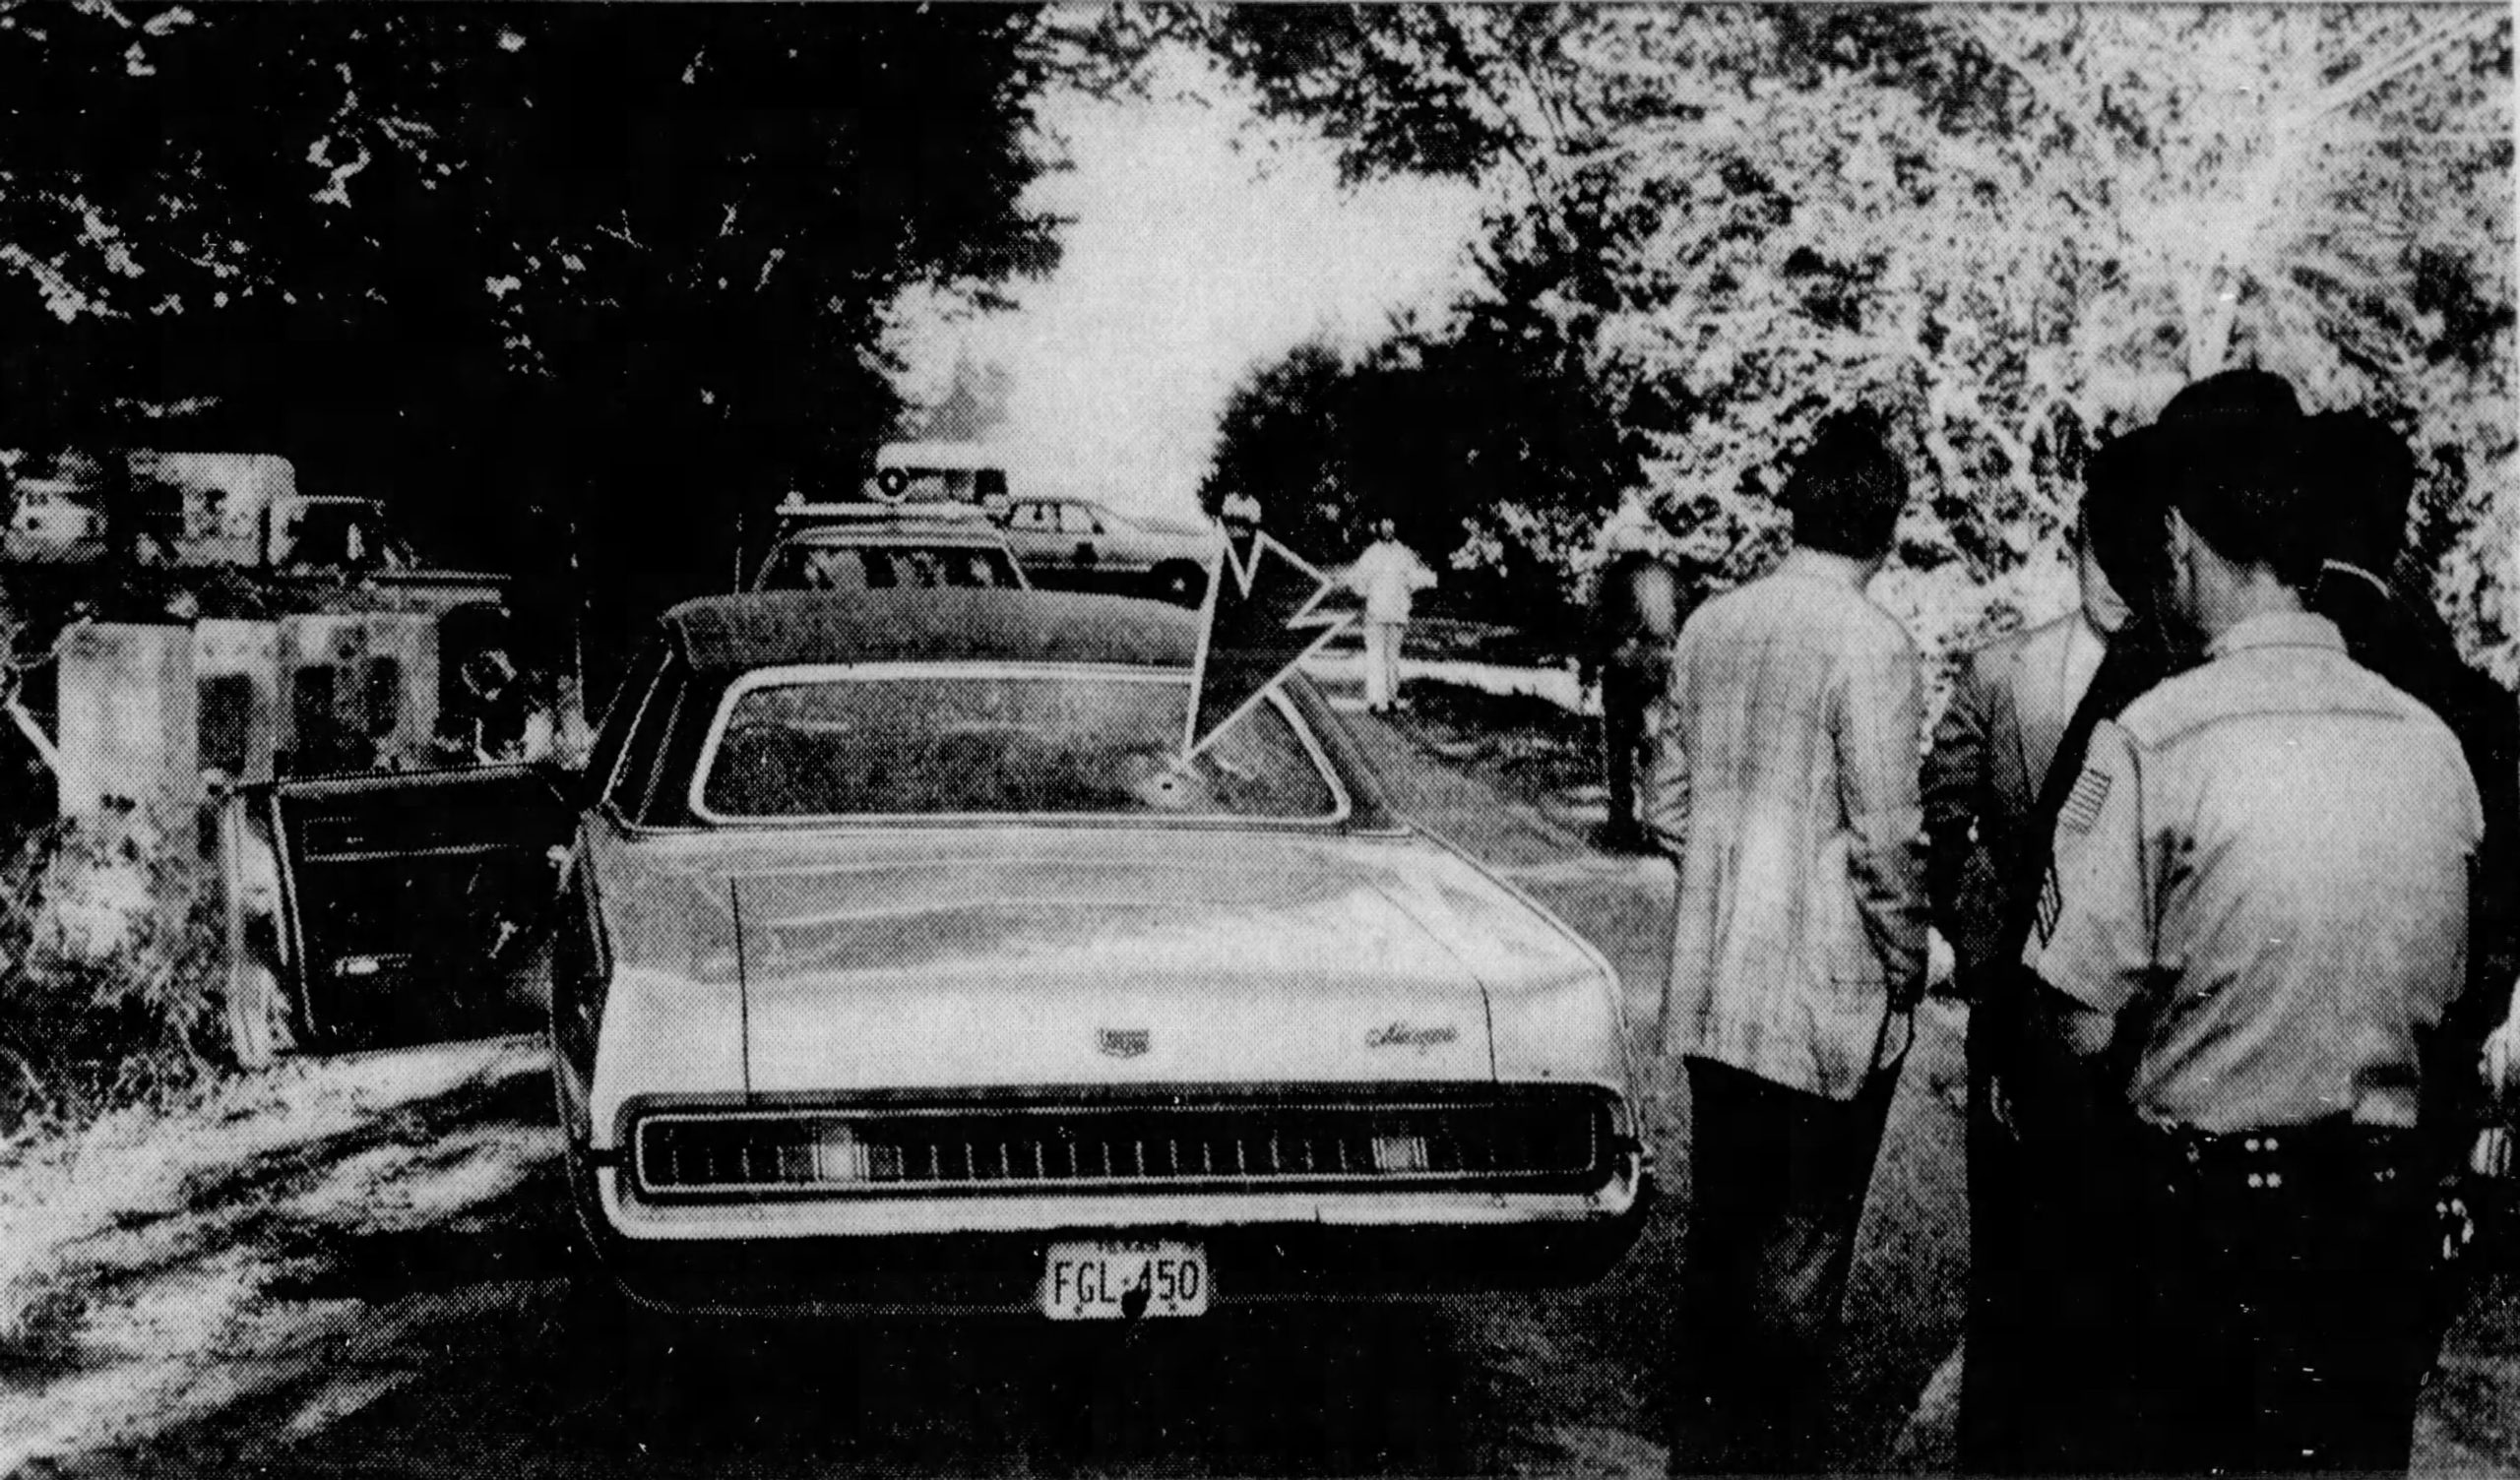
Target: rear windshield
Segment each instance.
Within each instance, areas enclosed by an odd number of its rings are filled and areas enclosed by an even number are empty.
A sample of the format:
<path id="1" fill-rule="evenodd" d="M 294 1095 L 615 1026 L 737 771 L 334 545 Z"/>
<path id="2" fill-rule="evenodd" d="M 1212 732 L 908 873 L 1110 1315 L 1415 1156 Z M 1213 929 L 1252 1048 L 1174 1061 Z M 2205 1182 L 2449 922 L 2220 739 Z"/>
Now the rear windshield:
<path id="1" fill-rule="evenodd" d="M 1123 669 L 941 666 L 914 670 L 895 667 L 764 671 L 730 689 L 703 757 L 692 795 L 694 812 L 708 821 L 1034 815 L 1336 820 L 1346 801 L 1291 710 L 1274 696 L 1231 724 L 1190 763 L 1179 759 L 1189 696 L 1187 675 Z"/>
<path id="2" fill-rule="evenodd" d="M 1015 588 L 1022 585 L 1013 561 L 1003 548 L 956 544 L 858 546 L 794 544 L 777 550 L 755 586 L 760 590 L 810 590 L 938 586 Z"/>

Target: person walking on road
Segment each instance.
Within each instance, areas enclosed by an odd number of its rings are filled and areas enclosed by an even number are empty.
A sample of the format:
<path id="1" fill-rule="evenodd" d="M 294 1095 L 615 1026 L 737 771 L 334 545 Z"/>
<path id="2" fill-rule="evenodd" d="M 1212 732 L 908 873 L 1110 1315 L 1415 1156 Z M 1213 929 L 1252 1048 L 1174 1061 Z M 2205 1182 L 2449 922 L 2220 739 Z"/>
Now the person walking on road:
<path id="1" fill-rule="evenodd" d="M 1606 809 L 1602 841 L 1612 849 L 1631 850 L 1643 846 L 1646 834 L 1640 803 L 1651 783 L 1640 784 L 1648 709 L 1665 688 L 1670 648 L 1678 634 L 1682 581 L 1676 569 L 1645 546 L 1644 530 L 1630 524 L 1619 528 L 1610 539 L 1611 557 L 1602 570 L 1590 611 L 1584 649 L 1579 658 L 1579 683 L 1587 689 L 1600 684 Z"/>
<path id="2" fill-rule="evenodd" d="M 2206 662 L 2162 683 L 2098 727 L 2054 826 L 2053 860 L 2025 950 L 2042 1093 L 2073 1102 L 2118 1152 L 2076 1169 L 2117 1212 L 2105 1242 L 2062 1229 L 2095 1269 L 2109 1323 L 2067 1336 L 2093 1349 L 2067 1400 L 2084 1410 L 2077 1443 L 2053 1461 L 2081 1470 L 2403 1470 L 2433 1337 L 2426 1309 L 2436 1224 L 2423 1133 L 2426 1040 L 2464 984 L 2471 870 L 2482 825 L 2478 796 L 2456 738 L 2429 709 L 2352 660 L 2336 625 L 2307 608 L 2321 554 L 2304 422 L 2262 417 L 2253 422 L 2156 426 L 2148 463 L 2169 501 L 2160 608 L 2206 648 Z"/>
<path id="3" fill-rule="evenodd" d="M 1394 522 L 1384 518 L 1376 526 L 1376 540 L 1362 552 L 1348 573 L 1348 585 L 1364 599 L 1365 695 L 1368 711 L 1385 713 L 1397 704 L 1399 686 L 1399 658 L 1417 591 L 1435 585 L 1436 575 L 1397 536 Z"/>
<path id="4" fill-rule="evenodd" d="M 2033 835 L 2034 817 L 2055 749 L 2128 612 L 2094 555 L 2087 520 L 2095 505 L 2128 496 L 2112 477 L 2113 460 L 2095 459 L 2082 512 L 2067 528 L 2080 595 L 2076 609 L 2052 622 L 1997 640 L 1962 664 L 1953 694 L 1938 722 L 1924 773 L 1923 802 L 1929 848 L 1927 876 L 1935 922 L 1954 948 L 1956 988 L 1969 1007 L 1967 1146 L 1971 1256 L 1958 1445 L 1963 1466 L 1985 1471 L 2012 1469 L 2015 1450 L 2001 1427 L 2015 1408 L 2003 1391 L 2038 1365 L 2016 1289 L 2021 1265 L 2020 1134 L 2003 1102 L 2002 1068 L 2017 1025 L 2012 971 L 2002 957 L 2003 923 L 2016 879 L 2045 860 L 2046 834 Z"/>
<path id="5" fill-rule="evenodd" d="M 1663 1050 L 1684 1055 L 1692 1106 L 1691 1186 L 1678 1366 L 1671 1378 L 1671 1463 L 1675 1470 L 1811 1469 L 1819 1460 L 1828 1357 L 1862 1203 L 1924 971 L 1926 919 L 1919 782 L 1921 702 L 1919 653 L 1901 625 L 1862 592 L 1887 556 L 1909 481 L 1872 416 L 1841 413 L 1825 423 L 1785 485 L 1796 546 L 1772 574 L 1703 604 L 1682 627 L 1650 742 L 1655 791 L 1650 827 L 1679 867 L 1673 949 L 1663 1008 Z"/>

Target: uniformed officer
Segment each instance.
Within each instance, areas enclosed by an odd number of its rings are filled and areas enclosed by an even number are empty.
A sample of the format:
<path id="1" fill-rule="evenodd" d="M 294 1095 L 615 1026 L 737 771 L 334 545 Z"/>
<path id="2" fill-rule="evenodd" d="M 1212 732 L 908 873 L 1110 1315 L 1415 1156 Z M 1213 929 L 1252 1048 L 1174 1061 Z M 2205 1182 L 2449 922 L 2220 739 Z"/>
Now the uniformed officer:
<path id="1" fill-rule="evenodd" d="M 2078 1118 L 2046 1115 L 2036 1067 L 2022 1062 L 2019 1042 L 2027 997 L 2016 977 L 2048 870 L 2055 824 L 2085 762 L 2093 731 L 2162 681 L 2202 659 L 2194 639 L 2160 608 L 2167 593 L 2167 510 L 2152 462 L 2166 436 L 2257 435 L 2300 421 L 2299 401 L 2288 382 L 2260 370 L 2236 368 L 2190 384 L 2164 407 L 2158 423 L 2101 446 L 2088 465 L 2080 528 L 2085 582 L 2097 577 L 2121 602 L 2097 664 L 2074 685 L 2061 729 L 2023 730 L 2026 795 L 2003 805 L 2023 808 L 1994 831 L 2009 845 L 1984 876 L 1994 893 L 1978 906 L 1992 913 L 1976 950 L 1961 949 L 1962 965 L 1975 967 L 1968 1030 L 1970 1077 L 1971 1292 L 1957 1436 L 1960 1464 L 1977 1473 L 2070 1465 L 2087 1409 L 2074 1406 L 2090 1384 L 2088 1328 L 2108 1329 L 2116 1298 L 2088 1278 L 2085 1241 L 2113 1250 L 2107 1228 L 2112 1207 L 2083 1172 L 2107 1151 L 2091 1143 Z M 1955 911 L 1947 932 L 1959 943 L 1971 928 Z M 1982 809 L 1974 830 L 1988 829 Z"/>
<path id="2" fill-rule="evenodd" d="M 2304 605 L 2320 560 L 2299 422 L 2158 429 L 2152 467 L 2170 507 L 2160 608 L 2205 646 L 2207 661 L 2154 688 L 2097 729 L 2056 822 L 2052 872 L 2027 949 L 2050 1091 L 2078 1086 L 2095 1130 L 2091 1206 L 2117 1209 L 2107 1244 L 2083 1238 L 2113 1318 L 2090 1366 L 2078 1452 L 2043 1457 L 2086 1469 L 2404 1469 L 2418 1389 L 2432 1355 L 2422 1298 L 2433 1235 L 2431 1190 L 2415 1138 L 2424 1101 L 2425 1041 L 2461 986 L 2480 802 L 2456 739 L 2428 709 L 2351 660 L 2336 627 Z"/>

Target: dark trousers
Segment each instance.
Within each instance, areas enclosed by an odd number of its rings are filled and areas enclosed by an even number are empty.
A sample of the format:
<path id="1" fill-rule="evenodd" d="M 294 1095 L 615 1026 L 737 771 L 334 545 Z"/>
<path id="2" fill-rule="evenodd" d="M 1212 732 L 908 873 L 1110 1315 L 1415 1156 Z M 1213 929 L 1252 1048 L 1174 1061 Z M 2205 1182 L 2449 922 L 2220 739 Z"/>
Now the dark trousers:
<path id="1" fill-rule="evenodd" d="M 2399 1145 L 2342 1126 L 2205 1136 L 2129 1131 L 2117 1259 L 2096 1271 L 2098 1299 L 2085 1307 L 2091 1367 L 2077 1375 L 2086 1398 L 2068 1452 L 2033 1456 L 2058 1468 L 2193 1473 L 2211 1470 L 2403 1472 L 2409 1462 L 2415 1408 L 2439 1336 L 2430 1310 L 2437 1226 L 2426 1164 Z"/>
<path id="2" fill-rule="evenodd" d="M 1997 1077 L 2012 1027 L 1995 993 L 1982 989 L 1974 995 L 1967 1040 L 1966 1158 L 1970 1219 L 1970 1264 L 1963 1326 L 1965 1340 L 1956 1439 L 1959 1467 L 1971 1473 L 2013 1473 L 2025 1467 L 2018 1422 L 2023 1406 L 2019 1385 L 2043 1364 L 2039 1350 L 2047 1339 L 2033 1331 L 2023 1284 L 2025 1256 L 2025 1148 L 2015 1130 L 1996 1111 Z"/>
<path id="3" fill-rule="evenodd" d="M 1644 749 L 1646 712 L 1659 691 L 1659 671 L 1649 671 L 1651 665 L 1635 665 L 1612 661 L 1602 669 L 1604 770 L 1607 793 L 1606 831 L 1613 840 L 1636 841 L 1644 835 L 1640 800 L 1651 785 L 1644 772 L 1648 761 Z"/>
<path id="4" fill-rule="evenodd" d="M 1896 1083 L 1896 1072 L 1882 1072 L 1856 1100 L 1836 1101 L 1786 1087 L 1724 1065 L 1692 1057 L 1687 1060 L 1691 1098 L 1690 1165 L 1692 1182 L 1671 1431 L 1673 1469 L 1744 1472 L 1814 1468 L 1826 1427 L 1828 1363 L 1866 1188 Z"/>
<path id="5" fill-rule="evenodd" d="M 2115 1127 L 2104 1131 L 2038 1113 L 2015 1099 L 2011 1134 L 1989 1114 L 1971 1124 L 1973 1258 L 1958 1433 L 1961 1469 L 1977 1474 L 2085 1473 L 2136 1469 L 2126 1430 L 2134 1415 L 2118 1395 L 2126 1388 L 2126 1351 L 2139 1337 L 2130 1303 L 2145 1292 L 2149 1275 L 2128 1254 L 2134 1231 L 2129 1139 Z"/>

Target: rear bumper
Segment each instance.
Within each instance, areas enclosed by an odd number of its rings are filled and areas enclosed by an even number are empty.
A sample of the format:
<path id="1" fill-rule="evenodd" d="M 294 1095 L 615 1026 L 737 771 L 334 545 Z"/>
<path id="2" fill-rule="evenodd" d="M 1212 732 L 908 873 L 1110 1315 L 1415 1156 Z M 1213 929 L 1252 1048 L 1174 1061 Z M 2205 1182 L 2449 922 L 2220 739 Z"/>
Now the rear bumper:
<path id="1" fill-rule="evenodd" d="M 611 1276 L 641 1304 L 682 1312 L 776 1315 L 817 1311 L 948 1315 L 1032 1314 L 1049 1244 L 1114 1236 L 1178 1238 L 1205 1246 L 1216 1302 L 1225 1305 L 1421 1298 L 1473 1291 L 1556 1288 L 1588 1283 L 1607 1272 L 1638 1237 L 1654 1191 L 1649 1169 L 1633 1158 L 1603 1194 L 1517 1210 L 1507 1199 L 1485 1198 L 1476 1212 L 1446 1220 L 1431 1206 L 1421 1218 L 1401 1207 L 1348 1208 L 1346 1221 L 1284 1215 L 1227 1222 L 1195 1217 L 1154 1222 L 1142 1215 L 1083 1218 L 1040 1226 L 858 1233 L 832 1232 L 662 1238 L 625 1236 L 615 1221 L 622 1211 L 609 1172 L 599 1175 L 606 1226 L 598 1249 Z"/>

